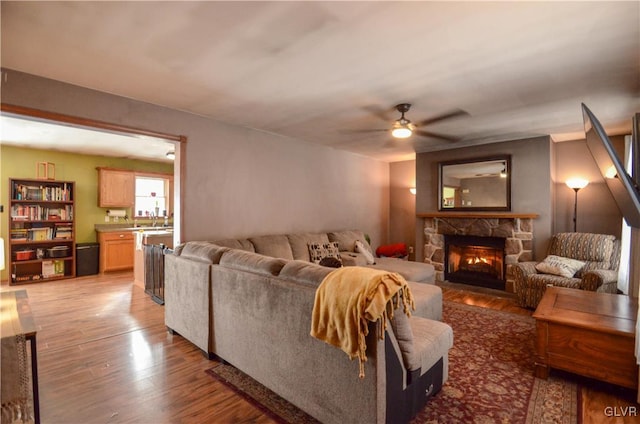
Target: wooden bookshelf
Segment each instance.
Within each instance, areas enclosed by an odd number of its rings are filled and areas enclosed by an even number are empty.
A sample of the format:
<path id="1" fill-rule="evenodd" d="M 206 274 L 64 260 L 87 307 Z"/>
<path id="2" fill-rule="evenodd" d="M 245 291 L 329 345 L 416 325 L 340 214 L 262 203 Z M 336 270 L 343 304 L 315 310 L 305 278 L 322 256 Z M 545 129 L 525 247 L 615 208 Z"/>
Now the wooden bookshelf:
<path id="1" fill-rule="evenodd" d="M 70 278 L 75 277 L 75 182 L 69 181 L 9 178 L 10 203 L 9 224 L 9 267 L 10 285 Z"/>

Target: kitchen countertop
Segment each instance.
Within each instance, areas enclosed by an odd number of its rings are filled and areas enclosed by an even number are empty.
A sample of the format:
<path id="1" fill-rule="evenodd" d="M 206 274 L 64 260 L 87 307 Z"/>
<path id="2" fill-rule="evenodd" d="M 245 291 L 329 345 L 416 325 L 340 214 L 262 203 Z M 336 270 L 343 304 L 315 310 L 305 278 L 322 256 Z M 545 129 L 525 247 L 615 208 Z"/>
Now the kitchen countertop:
<path id="1" fill-rule="evenodd" d="M 96 232 L 116 232 L 131 231 L 133 232 L 142 231 L 146 233 L 150 232 L 159 233 L 173 233 L 173 227 L 168 227 L 158 226 L 154 227 L 150 226 L 143 226 L 135 227 L 127 223 L 123 224 L 97 224 L 94 226 Z"/>

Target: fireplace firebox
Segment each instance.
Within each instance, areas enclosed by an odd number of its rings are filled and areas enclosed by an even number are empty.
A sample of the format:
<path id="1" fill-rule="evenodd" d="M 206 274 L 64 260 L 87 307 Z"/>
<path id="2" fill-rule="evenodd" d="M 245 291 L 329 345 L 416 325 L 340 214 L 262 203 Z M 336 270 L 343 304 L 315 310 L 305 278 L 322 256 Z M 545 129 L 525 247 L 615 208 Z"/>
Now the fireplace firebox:
<path id="1" fill-rule="evenodd" d="M 506 269 L 505 258 L 505 238 L 458 235 L 445 235 L 445 271 L 444 275 L 445 280 L 485 287 L 504 290 Z"/>

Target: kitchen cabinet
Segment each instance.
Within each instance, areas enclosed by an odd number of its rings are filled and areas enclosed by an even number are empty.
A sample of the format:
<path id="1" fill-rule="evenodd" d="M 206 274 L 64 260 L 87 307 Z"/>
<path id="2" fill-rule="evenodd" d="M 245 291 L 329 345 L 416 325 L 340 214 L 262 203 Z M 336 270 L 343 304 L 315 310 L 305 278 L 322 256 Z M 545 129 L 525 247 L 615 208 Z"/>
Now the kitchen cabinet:
<path id="1" fill-rule="evenodd" d="M 71 278 L 75 276 L 75 232 L 74 209 L 74 182 L 67 181 L 10 178 L 9 183 L 10 203 L 9 226 L 9 254 L 10 284 L 14 284 Z"/>
<path id="2" fill-rule="evenodd" d="M 98 232 L 98 241 L 100 245 L 100 272 L 120 271 L 127 270 L 132 270 L 134 265 L 134 237 L 132 231 L 120 231 L 116 232 Z"/>
<path id="3" fill-rule="evenodd" d="M 98 168 L 99 176 L 99 186 L 98 207 L 121 207 L 130 208 L 134 206 L 135 200 L 135 173 L 131 171 L 106 168 Z"/>

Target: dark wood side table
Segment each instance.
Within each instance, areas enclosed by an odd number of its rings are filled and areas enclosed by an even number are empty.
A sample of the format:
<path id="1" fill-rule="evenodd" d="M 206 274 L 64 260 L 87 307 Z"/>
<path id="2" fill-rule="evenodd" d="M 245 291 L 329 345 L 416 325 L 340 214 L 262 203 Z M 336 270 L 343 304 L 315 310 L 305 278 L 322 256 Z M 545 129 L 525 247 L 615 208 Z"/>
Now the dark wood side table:
<path id="1" fill-rule="evenodd" d="M 26 290 L 0 292 L 0 299 L 2 314 L 1 333 L 2 337 L 11 337 L 23 334 L 30 345 L 31 359 L 32 383 L 34 410 L 34 420 L 35 424 L 40 424 L 39 394 L 38 387 L 37 352 L 36 340 L 37 328 L 31 310 Z"/>
<path id="2" fill-rule="evenodd" d="M 550 368 L 560 369 L 633 389 L 638 389 L 638 367 L 635 356 L 635 330 L 638 307 L 638 301 L 627 296 L 556 287 L 548 287 L 533 316 L 536 320 L 536 342 L 535 373 L 536 377 L 547 379 Z"/>

